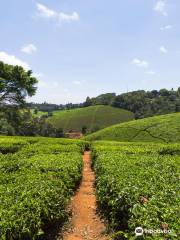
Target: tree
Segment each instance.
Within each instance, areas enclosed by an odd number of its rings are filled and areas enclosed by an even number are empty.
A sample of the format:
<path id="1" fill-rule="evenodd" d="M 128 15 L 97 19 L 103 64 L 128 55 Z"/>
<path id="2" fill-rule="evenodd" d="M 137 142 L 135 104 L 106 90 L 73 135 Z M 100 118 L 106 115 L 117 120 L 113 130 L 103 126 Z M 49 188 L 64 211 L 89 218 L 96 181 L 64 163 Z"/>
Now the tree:
<path id="1" fill-rule="evenodd" d="M 159 92 L 161 96 L 169 96 L 170 94 L 170 92 L 166 89 L 160 89 Z"/>
<path id="2" fill-rule="evenodd" d="M 37 106 L 34 110 L 34 114 L 37 115 L 38 114 L 38 110 Z"/>
<path id="3" fill-rule="evenodd" d="M 87 126 L 83 126 L 81 131 L 84 136 L 87 132 Z"/>
<path id="4" fill-rule="evenodd" d="M 96 97 L 91 99 L 91 100 L 94 106 L 95 105 L 111 105 L 111 104 L 114 100 L 116 96 L 116 94 L 114 93 L 105 93 L 107 94 L 102 94 Z"/>
<path id="5" fill-rule="evenodd" d="M 161 114 L 165 114 L 179 111 L 180 101 L 180 89 L 179 87 L 178 91 L 172 90 L 162 89 L 158 91 L 156 90 L 148 91 L 144 91 L 140 90 L 122 94 L 115 97 L 114 100 L 111 105 L 115 107 L 126 109 L 133 112 L 135 116 L 136 119 L 141 118 L 148 117 Z"/>
<path id="6" fill-rule="evenodd" d="M 92 105 L 92 101 L 91 101 L 90 97 L 87 97 L 85 103 L 84 102 L 84 107 L 87 107 Z"/>
<path id="7" fill-rule="evenodd" d="M 53 112 L 52 111 L 48 111 L 48 117 L 52 117 L 53 116 Z"/>
<path id="8" fill-rule="evenodd" d="M 13 127 L 8 123 L 6 118 L 0 118 L 0 135 L 15 135 L 15 131 Z"/>
<path id="9" fill-rule="evenodd" d="M 37 88 L 36 87 L 37 82 L 38 82 L 36 78 L 32 76 L 32 72 L 31 70 L 25 71 L 22 67 L 18 66 L 14 66 L 6 64 L 1 61 L 0 62 L 0 104 L 8 104 L 23 105 L 25 102 L 25 98 L 28 96 L 33 96 L 35 93 Z"/>
<path id="10" fill-rule="evenodd" d="M 56 137 L 64 137 L 64 133 L 62 128 L 57 128 L 56 131 Z"/>

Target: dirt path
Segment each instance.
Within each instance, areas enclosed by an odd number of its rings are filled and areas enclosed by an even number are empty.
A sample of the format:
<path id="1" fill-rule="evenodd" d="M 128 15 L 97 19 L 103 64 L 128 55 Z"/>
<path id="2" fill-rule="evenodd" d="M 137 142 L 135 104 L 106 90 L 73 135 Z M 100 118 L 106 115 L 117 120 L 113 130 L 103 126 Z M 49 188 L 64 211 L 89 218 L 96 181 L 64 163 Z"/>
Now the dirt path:
<path id="1" fill-rule="evenodd" d="M 96 212 L 96 207 L 97 209 L 96 202 L 95 191 L 94 187 L 95 177 L 94 173 L 91 168 L 90 152 L 85 152 L 83 157 L 84 163 L 83 176 L 81 184 L 79 189 L 75 196 L 73 197 L 71 205 L 72 205 L 72 228 L 67 231 L 63 236 L 63 240 L 107 240 L 110 239 L 102 235 L 105 230 L 105 226 L 97 215 Z"/>

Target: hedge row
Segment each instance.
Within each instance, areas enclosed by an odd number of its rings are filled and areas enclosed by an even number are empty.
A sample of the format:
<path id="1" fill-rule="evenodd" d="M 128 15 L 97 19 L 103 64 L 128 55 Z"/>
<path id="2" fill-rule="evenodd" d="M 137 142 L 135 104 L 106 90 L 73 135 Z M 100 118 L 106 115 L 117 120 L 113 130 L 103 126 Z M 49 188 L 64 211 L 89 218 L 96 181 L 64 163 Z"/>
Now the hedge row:
<path id="1" fill-rule="evenodd" d="M 142 227 L 143 229 L 158 230 L 156 229 L 166 232 L 170 230 L 172 232 L 167 235 L 162 233 L 157 235 L 148 234 L 144 234 L 143 239 L 177 239 L 179 223 L 178 213 L 179 209 L 179 200 L 177 184 L 179 173 L 178 169 L 180 144 L 166 144 L 140 144 L 142 143 L 131 144 L 107 142 L 98 143 L 98 142 L 93 145 L 92 155 L 94 168 L 96 172 L 96 179 L 98 203 L 103 213 L 109 222 L 111 228 L 114 232 L 115 239 L 135 239 L 135 235 L 134 232 L 136 227 Z"/>
<path id="2" fill-rule="evenodd" d="M 9 153 L 4 154 L 4 151 L 0 155 L 0 239 L 4 240 L 21 239 L 43 239 L 43 230 L 46 223 L 57 221 L 63 223 L 67 217 L 66 208 L 68 202 L 79 182 L 81 178 L 82 168 L 82 158 L 81 153 L 84 148 L 87 147 L 87 143 L 82 141 L 57 140 L 38 138 L 17 138 L 12 139 L 4 137 L 4 140 L 1 136 L 0 141 L 0 149 L 4 149 L 5 144 L 9 145 Z M 13 155 L 12 152 L 15 145 L 20 146 Z"/>

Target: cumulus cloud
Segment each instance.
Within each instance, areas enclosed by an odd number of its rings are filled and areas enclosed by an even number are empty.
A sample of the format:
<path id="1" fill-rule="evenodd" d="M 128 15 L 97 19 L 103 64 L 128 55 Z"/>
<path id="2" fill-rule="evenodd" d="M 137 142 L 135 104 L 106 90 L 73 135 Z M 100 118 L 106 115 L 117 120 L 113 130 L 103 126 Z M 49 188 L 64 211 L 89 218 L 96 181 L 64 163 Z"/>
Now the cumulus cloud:
<path id="1" fill-rule="evenodd" d="M 25 70 L 29 70 L 30 68 L 29 64 L 25 62 L 13 55 L 9 55 L 8 53 L 2 51 L 1 53 L 0 51 L 0 61 L 2 61 L 7 64 L 17 66 L 15 65 L 22 66 Z"/>
<path id="2" fill-rule="evenodd" d="M 21 51 L 27 54 L 31 54 L 36 52 L 37 51 L 37 47 L 33 44 L 28 44 L 24 46 L 21 48 Z"/>
<path id="3" fill-rule="evenodd" d="M 139 58 L 135 58 L 132 60 L 132 64 L 136 65 L 137 67 L 148 68 L 149 64 L 147 61 L 138 59 Z"/>
<path id="4" fill-rule="evenodd" d="M 167 25 L 160 28 L 161 32 L 162 31 L 170 30 L 174 27 L 171 25 Z"/>
<path id="5" fill-rule="evenodd" d="M 73 12 L 72 14 L 67 14 L 63 12 L 59 12 L 59 13 L 52 9 L 51 9 L 44 5 L 39 3 L 37 3 L 37 7 L 38 15 L 45 18 L 51 18 L 55 19 L 60 22 L 68 22 L 79 21 L 80 19 L 80 18 L 77 12 Z"/>
<path id="6" fill-rule="evenodd" d="M 163 15 L 163 16 L 167 16 L 168 14 L 166 10 L 167 6 L 165 1 L 164 0 L 160 0 L 158 1 L 157 1 L 154 7 L 154 11 L 155 11 Z"/>
<path id="7" fill-rule="evenodd" d="M 167 54 L 168 52 L 167 48 L 163 46 L 160 47 L 160 52 L 163 54 Z"/>

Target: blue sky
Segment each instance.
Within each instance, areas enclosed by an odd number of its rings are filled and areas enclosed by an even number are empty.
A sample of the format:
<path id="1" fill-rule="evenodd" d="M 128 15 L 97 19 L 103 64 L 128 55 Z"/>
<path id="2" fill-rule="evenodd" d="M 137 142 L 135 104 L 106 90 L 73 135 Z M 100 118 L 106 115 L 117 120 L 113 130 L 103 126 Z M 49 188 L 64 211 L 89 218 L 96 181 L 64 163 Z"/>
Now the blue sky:
<path id="1" fill-rule="evenodd" d="M 112 92 L 120 93 L 140 89 L 150 90 L 164 88 L 175 88 L 180 87 L 180 0 L 174 0 L 97 0 L 25 0 L 8 0 L 0 2 L 0 59 L 10 64 L 16 64 L 21 65 L 27 69 L 31 68 L 39 80 L 38 89 L 37 94 L 29 101 L 42 102 L 46 101 L 53 103 L 81 102 L 85 100 L 86 96 L 96 96 L 101 93 Z"/>

